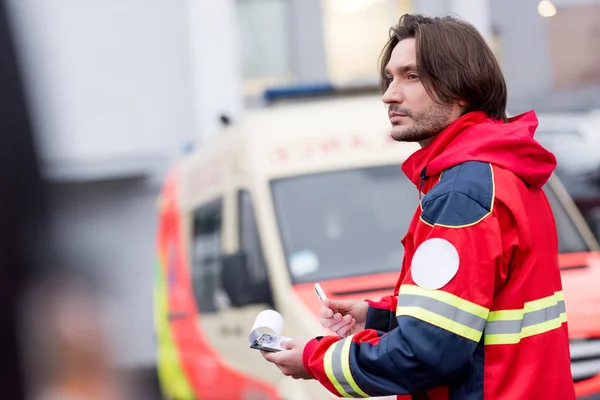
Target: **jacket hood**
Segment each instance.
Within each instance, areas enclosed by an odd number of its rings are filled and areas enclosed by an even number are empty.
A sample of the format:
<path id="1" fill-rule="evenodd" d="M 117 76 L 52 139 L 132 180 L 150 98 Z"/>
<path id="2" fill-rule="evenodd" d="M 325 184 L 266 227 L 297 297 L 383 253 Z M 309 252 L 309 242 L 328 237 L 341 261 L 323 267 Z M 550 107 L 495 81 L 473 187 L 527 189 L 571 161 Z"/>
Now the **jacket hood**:
<path id="1" fill-rule="evenodd" d="M 490 163 L 513 172 L 531 187 L 540 188 L 546 183 L 556 166 L 556 157 L 533 138 L 538 122 L 535 112 L 531 111 L 509 119 L 508 123 L 488 118 L 484 112 L 470 112 L 460 117 L 439 133 L 429 145 L 413 153 L 402 165 L 402 170 L 418 188 L 421 178 L 436 176 L 445 170 L 467 161 L 477 161 Z"/>

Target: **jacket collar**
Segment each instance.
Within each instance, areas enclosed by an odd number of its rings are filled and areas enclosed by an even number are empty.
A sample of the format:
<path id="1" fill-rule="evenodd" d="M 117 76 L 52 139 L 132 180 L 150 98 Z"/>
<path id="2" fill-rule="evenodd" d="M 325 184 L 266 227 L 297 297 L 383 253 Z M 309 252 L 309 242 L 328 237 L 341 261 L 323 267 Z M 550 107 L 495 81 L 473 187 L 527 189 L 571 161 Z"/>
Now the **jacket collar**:
<path id="1" fill-rule="evenodd" d="M 429 145 L 422 149 L 418 150 L 403 162 L 402 169 L 406 175 L 415 185 L 420 190 L 424 189 L 423 187 L 424 181 L 434 175 L 428 174 L 427 166 L 447 148 L 462 132 L 471 127 L 484 121 L 489 117 L 483 112 L 470 112 L 455 120 L 437 135 Z"/>

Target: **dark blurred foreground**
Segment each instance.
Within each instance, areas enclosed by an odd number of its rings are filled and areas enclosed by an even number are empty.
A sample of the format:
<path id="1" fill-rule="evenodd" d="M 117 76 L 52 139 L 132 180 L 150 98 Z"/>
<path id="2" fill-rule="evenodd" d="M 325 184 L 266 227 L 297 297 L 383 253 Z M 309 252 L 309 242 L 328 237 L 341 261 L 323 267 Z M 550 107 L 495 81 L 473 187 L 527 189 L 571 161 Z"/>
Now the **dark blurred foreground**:
<path id="1" fill-rule="evenodd" d="M 0 399 L 126 399 L 153 398 L 137 389 L 137 379 L 144 381 L 147 377 L 129 377 L 112 370 L 106 336 L 106 317 L 102 307 L 103 295 L 95 277 L 82 275 L 79 268 L 69 268 L 75 263 L 65 254 L 58 254 L 52 240 L 52 219 L 47 206 L 48 193 L 44 189 L 31 123 L 10 28 L 5 1 L 0 1 L 0 130 L 2 140 L 0 147 L 0 305 Z"/>

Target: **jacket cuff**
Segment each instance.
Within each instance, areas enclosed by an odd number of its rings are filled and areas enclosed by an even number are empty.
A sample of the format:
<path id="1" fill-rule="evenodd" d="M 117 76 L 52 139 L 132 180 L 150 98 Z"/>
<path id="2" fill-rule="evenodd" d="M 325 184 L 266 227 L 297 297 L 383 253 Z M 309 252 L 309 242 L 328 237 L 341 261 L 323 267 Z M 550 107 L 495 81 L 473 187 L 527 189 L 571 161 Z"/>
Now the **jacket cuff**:
<path id="1" fill-rule="evenodd" d="M 377 301 L 369 300 L 370 299 L 365 300 L 368 304 L 370 309 L 371 308 L 387 310 L 395 312 L 396 305 L 393 297 L 391 296 L 387 296 L 380 299 L 382 300 Z"/>
<path id="2" fill-rule="evenodd" d="M 320 336 L 309 341 L 304 348 L 302 360 L 303 360 L 303 365 L 308 374 L 314 379 L 316 379 L 311 370 L 309 363 L 310 358 L 314 352 L 321 338 Z"/>
<path id="3" fill-rule="evenodd" d="M 382 332 L 388 332 L 394 329 L 398 325 L 395 314 L 397 302 L 395 297 L 391 296 L 386 296 L 379 301 L 365 300 L 369 305 L 365 326 L 365 329 L 373 329 Z"/>
<path id="4" fill-rule="evenodd" d="M 391 311 L 377 308 L 372 308 L 370 307 L 367 312 L 367 316 L 365 324 L 365 329 L 373 329 L 382 332 L 388 332 L 392 329 L 390 329 L 392 318 Z"/>

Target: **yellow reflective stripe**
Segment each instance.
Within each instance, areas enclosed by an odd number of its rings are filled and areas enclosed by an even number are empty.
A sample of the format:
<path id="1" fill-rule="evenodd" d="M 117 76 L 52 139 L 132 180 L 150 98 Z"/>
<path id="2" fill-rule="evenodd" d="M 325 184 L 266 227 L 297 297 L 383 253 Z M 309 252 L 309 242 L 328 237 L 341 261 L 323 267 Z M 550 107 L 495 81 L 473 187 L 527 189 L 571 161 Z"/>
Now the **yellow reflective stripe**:
<path id="1" fill-rule="evenodd" d="M 445 303 L 472 314 L 480 317 L 484 319 L 488 319 L 489 310 L 486 308 L 477 304 L 461 298 L 453 294 L 444 291 L 438 290 L 425 289 L 415 285 L 401 285 L 399 295 L 406 294 L 423 296 L 438 300 Z"/>
<path id="2" fill-rule="evenodd" d="M 564 301 L 564 296 L 562 291 L 559 291 L 550 296 L 525 303 L 523 309 L 513 310 L 507 310 L 491 311 L 488 317 L 488 321 L 507 320 L 521 320 L 526 313 L 543 309 L 556 305 L 560 301 Z"/>
<path id="3" fill-rule="evenodd" d="M 514 344 L 519 343 L 521 339 L 531 336 L 542 334 L 561 327 L 563 323 L 567 321 L 566 313 L 561 313 L 558 318 L 535 325 L 523 328 L 520 333 L 510 334 L 493 334 L 484 336 L 484 342 L 486 345 L 505 344 Z"/>
<path id="4" fill-rule="evenodd" d="M 352 345 L 352 338 L 354 334 L 344 339 L 333 344 L 325 353 L 324 362 L 325 371 L 328 378 L 343 398 L 355 398 L 362 397 L 367 398 L 371 396 L 366 393 L 358 386 L 351 373 L 349 360 L 350 356 L 350 349 Z"/>
<path id="5" fill-rule="evenodd" d="M 350 368 L 350 361 L 349 363 L 350 355 L 350 348 L 352 344 L 352 337 L 355 335 L 352 335 L 344 339 L 344 342 L 341 353 L 341 363 L 343 375 L 348 383 L 355 393 L 361 396 L 366 398 L 371 397 L 363 391 L 357 384 L 352 375 Z"/>
<path id="6" fill-rule="evenodd" d="M 562 291 L 557 291 L 552 295 L 539 299 L 525 303 L 522 309 L 514 310 L 501 310 L 490 312 L 486 328 L 487 332 L 484 336 L 484 343 L 488 345 L 501 344 L 514 344 L 519 343 L 521 339 L 532 336 L 545 333 L 552 330 L 560 328 L 563 323 L 567 321 L 564 302 L 564 296 Z"/>
<path id="7" fill-rule="evenodd" d="M 448 318 L 425 309 L 418 307 L 398 307 L 397 312 L 397 316 L 410 316 L 431 324 L 471 340 L 478 343 L 482 335 L 482 332 L 456 322 Z"/>
<path id="8" fill-rule="evenodd" d="M 327 376 L 330 381 L 334 386 L 339 393 L 344 397 L 350 397 L 349 395 L 338 381 L 334 373 L 333 369 L 332 356 L 335 349 L 339 344 L 339 342 L 335 342 L 326 352 L 324 358 L 324 368 Z"/>

